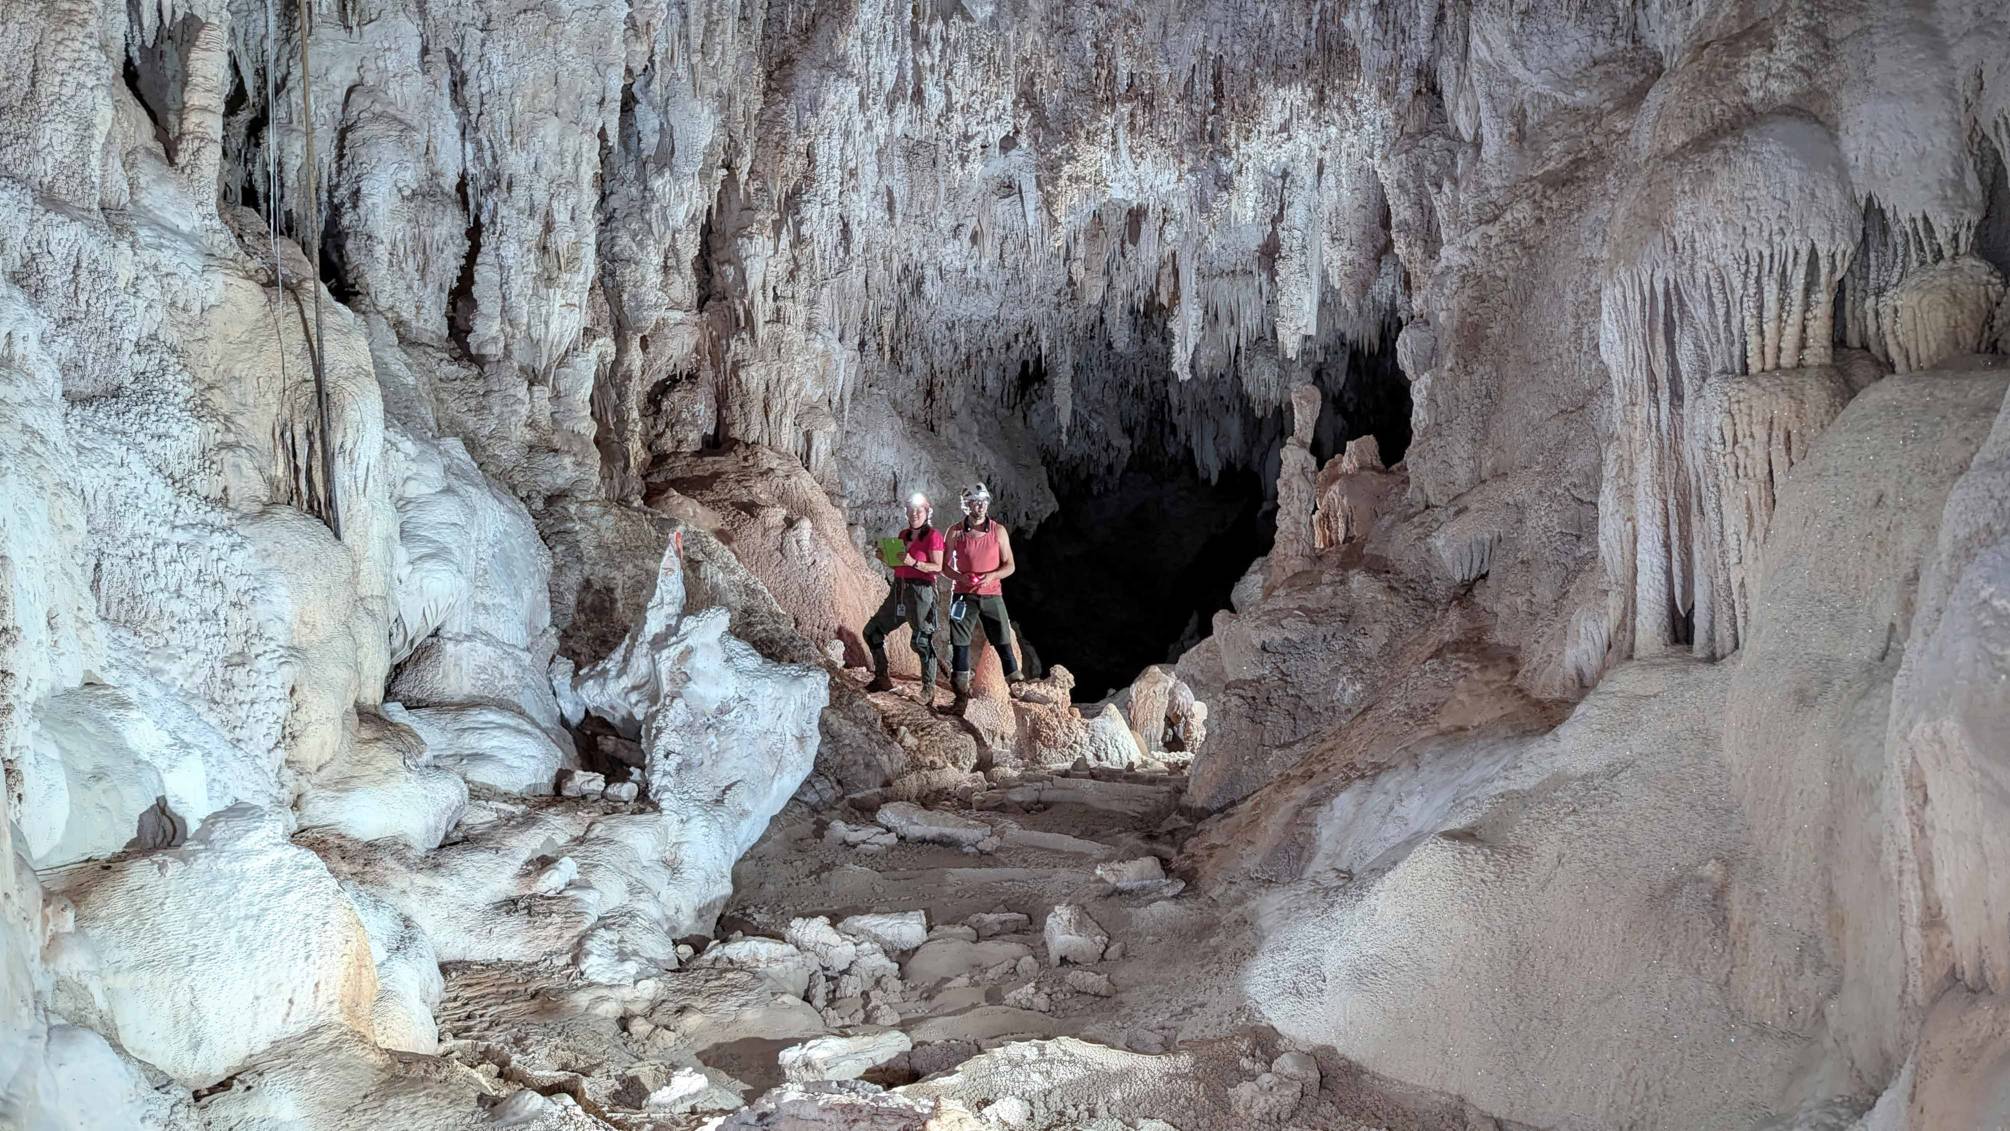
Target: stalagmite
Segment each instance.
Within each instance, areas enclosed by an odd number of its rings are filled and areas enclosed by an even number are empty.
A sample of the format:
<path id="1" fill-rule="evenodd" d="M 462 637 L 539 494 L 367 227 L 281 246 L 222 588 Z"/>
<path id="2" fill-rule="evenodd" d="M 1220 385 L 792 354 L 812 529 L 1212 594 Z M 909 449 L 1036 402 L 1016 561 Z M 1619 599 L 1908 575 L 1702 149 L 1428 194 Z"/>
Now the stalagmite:
<path id="1" fill-rule="evenodd" d="M 1317 501 L 1313 522 L 1314 548 L 1319 553 L 1366 537 L 1397 483 L 1382 463 L 1378 443 L 1372 435 L 1351 440 L 1341 454 L 1328 460 L 1320 470 L 1314 487 Z"/>
<path id="2" fill-rule="evenodd" d="M 1311 565 L 1315 551 L 1314 514 L 1316 499 L 1315 477 L 1319 468 L 1309 449 L 1321 406 L 1322 395 L 1316 386 L 1300 385 L 1291 392 L 1292 431 L 1281 450 L 1277 486 L 1276 540 L 1269 556 L 1266 589 L 1274 589 L 1288 578 Z"/>

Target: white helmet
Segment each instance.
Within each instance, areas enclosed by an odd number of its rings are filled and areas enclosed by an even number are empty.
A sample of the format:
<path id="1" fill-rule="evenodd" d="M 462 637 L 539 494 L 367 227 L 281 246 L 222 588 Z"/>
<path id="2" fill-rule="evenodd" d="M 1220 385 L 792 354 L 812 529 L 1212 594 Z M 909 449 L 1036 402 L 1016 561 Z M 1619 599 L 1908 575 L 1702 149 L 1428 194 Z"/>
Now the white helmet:
<path id="1" fill-rule="evenodd" d="M 961 495 L 961 503 L 966 513 L 973 504 L 980 502 L 988 504 L 991 500 L 991 496 L 985 484 L 979 482 L 963 491 Z"/>
<path id="2" fill-rule="evenodd" d="M 920 508 L 926 511 L 932 511 L 932 503 L 924 493 L 916 492 L 908 497 L 906 505 L 910 508 Z"/>

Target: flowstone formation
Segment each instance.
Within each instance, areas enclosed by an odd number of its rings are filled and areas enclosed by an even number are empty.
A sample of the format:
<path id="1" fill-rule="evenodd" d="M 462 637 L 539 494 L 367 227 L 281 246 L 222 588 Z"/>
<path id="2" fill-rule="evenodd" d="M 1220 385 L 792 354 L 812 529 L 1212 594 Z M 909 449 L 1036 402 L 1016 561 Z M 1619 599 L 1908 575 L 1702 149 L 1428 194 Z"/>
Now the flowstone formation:
<path id="1" fill-rule="evenodd" d="M 57 1129 L 856 1128 L 1045 1131 L 1749 1127 L 1897 1131 L 2010 1126 L 2010 406 L 2010 11 L 1992 0 L 1382 2 L 747 0 L 12 0 L 0 20 L 0 1024 L 0 1127 Z M 888 583 L 870 552 L 922 491 L 946 525 L 959 488 L 983 480 L 1028 566 L 1004 583 L 1031 678 L 1011 688 L 983 645 L 967 710 L 922 701 L 902 629 L 890 691 L 867 691 L 860 631 Z"/>

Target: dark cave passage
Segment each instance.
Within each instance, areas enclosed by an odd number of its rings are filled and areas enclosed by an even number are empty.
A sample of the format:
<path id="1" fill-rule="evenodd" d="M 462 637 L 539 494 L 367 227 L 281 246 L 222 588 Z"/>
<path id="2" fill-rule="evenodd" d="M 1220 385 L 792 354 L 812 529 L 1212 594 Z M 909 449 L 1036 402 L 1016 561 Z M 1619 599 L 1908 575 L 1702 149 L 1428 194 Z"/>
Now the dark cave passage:
<path id="1" fill-rule="evenodd" d="M 1193 472 L 1133 468 L 1106 486 L 1055 483 L 1061 508 L 1034 531 L 1014 539 L 1019 568 L 1005 586 L 1010 611 L 1044 664 L 1063 664 L 1076 676 L 1076 702 L 1094 702 L 1127 685 L 1145 666 L 1174 659 L 1173 651 L 1204 635 L 1213 613 L 1228 606 L 1230 591 L 1255 558 L 1269 552 L 1274 526 L 1261 481 L 1251 472 L 1230 472 L 1211 485 Z M 1198 619 L 1199 633 L 1188 631 Z"/>
<path id="2" fill-rule="evenodd" d="M 1397 365 L 1393 347 L 1375 351 L 1348 349 L 1335 363 L 1321 368 L 1317 381 L 1326 394 L 1313 444 L 1314 453 L 1322 461 L 1343 451 L 1348 441 L 1370 434 L 1376 438 L 1384 465 L 1392 466 L 1401 461 L 1410 443 L 1412 406 L 1409 381 Z"/>
<path id="3" fill-rule="evenodd" d="M 1006 586 L 1008 605 L 1041 663 L 1065 665 L 1076 677 L 1076 702 L 1093 702 L 1127 686 L 1146 665 L 1171 661 L 1210 633 L 1213 614 L 1230 606 L 1230 592 L 1254 561 L 1269 552 L 1274 536 L 1278 453 L 1290 427 L 1284 407 L 1244 421 L 1263 441 L 1256 467 L 1230 467 L 1211 484 L 1197 469 L 1166 419 L 1176 408 L 1171 400 L 1146 408 L 1160 430 L 1117 476 L 1077 470 L 1068 462 L 1050 466 L 1050 482 L 1060 506 L 1058 512 L 1014 539 L 1019 567 Z M 1360 435 L 1376 436 L 1385 465 L 1400 462 L 1410 442 L 1411 389 L 1391 350 L 1345 349 L 1310 375 L 1326 394 L 1311 446 L 1314 457 L 1322 465 Z M 1018 375 L 1019 399 L 1033 400 L 1045 377 L 1036 364 Z"/>

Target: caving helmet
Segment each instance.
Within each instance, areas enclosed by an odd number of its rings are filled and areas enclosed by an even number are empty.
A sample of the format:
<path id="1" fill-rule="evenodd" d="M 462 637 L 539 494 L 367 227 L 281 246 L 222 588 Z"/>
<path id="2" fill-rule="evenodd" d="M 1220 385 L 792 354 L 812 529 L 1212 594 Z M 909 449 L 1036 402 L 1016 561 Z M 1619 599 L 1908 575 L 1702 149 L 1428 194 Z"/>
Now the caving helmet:
<path id="1" fill-rule="evenodd" d="M 970 514 L 976 504 L 980 503 L 987 504 L 991 501 L 991 495 L 985 483 L 979 482 L 965 489 L 961 495 L 961 502 L 962 508 L 966 514 Z"/>

